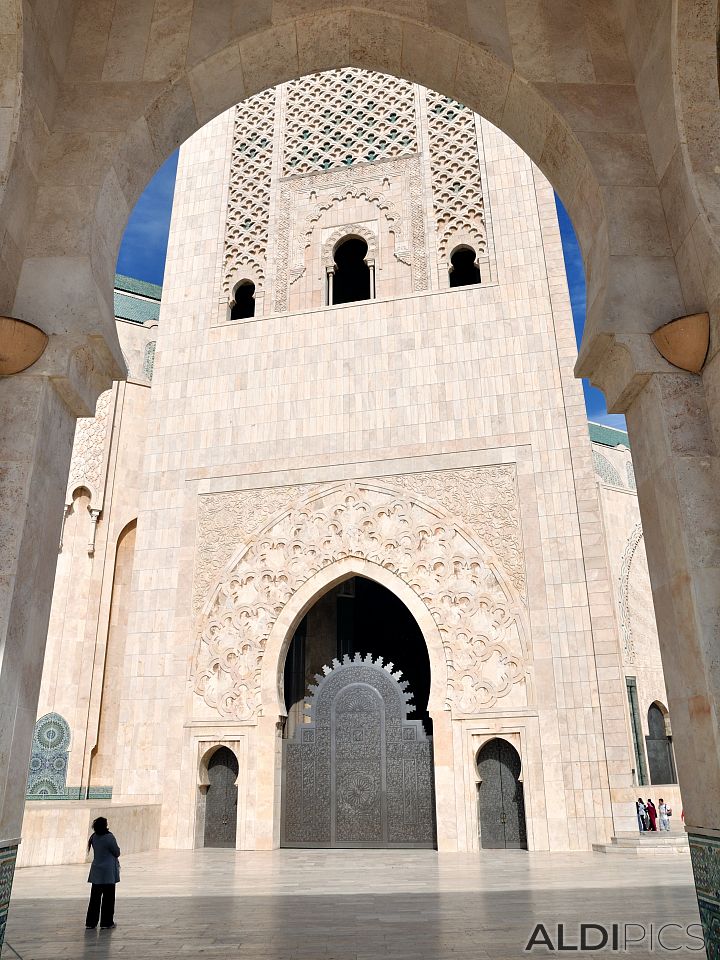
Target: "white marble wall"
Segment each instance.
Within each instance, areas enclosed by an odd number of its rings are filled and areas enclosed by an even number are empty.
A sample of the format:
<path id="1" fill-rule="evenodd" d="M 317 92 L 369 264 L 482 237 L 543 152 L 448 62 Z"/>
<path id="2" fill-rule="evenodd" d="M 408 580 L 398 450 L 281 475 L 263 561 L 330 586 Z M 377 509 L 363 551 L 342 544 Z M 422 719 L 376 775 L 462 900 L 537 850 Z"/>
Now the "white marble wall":
<path id="1" fill-rule="evenodd" d="M 196 565 L 198 495 L 498 463 L 517 463 L 535 700 L 520 716 L 511 712 L 458 723 L 442 748 L 456 798 L 445 846 L 469 849 L 478 843 L 470 808 L 472 739 L 493 730 L 520 737 L 527 763 L 533 846 L 582 850 L 632 821 L 626 804 L 612 810 L 610 788 L 630 785 L 619 657 L 603 550 L 595 547 L 600 521 L 592 477 L 581 390 L 572 377 L 574 339 L 551 188 L 520 150 L 488 123 L 481 123 L 487 177 L 486 194 L 497 261 L 497 280 L 477 288 L 394 296 L 359 305 L 266 316 L 253 322 L 217 323 L 232 115 L 219 116 L 183 147 L 179 166 L 148 428 L 145 489 L 139 523 L 114 784 L 115 795 L 126 802 L 163 802 L 163 845 L 193 846 L 200 743 L 234 734 L 244 742 L 241 782 L 244 846 L 273 844 L 271 827 L 254 836 L 252 822 L 267 823 L 278 787 L 270 756 L 275 748 L 260 728 L 193 711 L 192 668 L 196 645 L 196 613 L 191 602 Z"/>
<path id="2" fill-rule="evenodd" d="M 603 521 L 604 537 L 613 592 L 619 643 L 624 675 L 636 679 L 643 752 L 648 731 L 648 709 L 656 702 L 667 712 L 668 700 L 662 664 L 643 534 L 635 486 L 634 471 L 630 452 L 625 445 L 609 446 L 594 443 L 593 448 Z M 629 713 L 627 719 L 627 734 L 634 768 L 636 766 Z M 672 729 L 672 716 L 668 725 Z"/>
<path id="3" fill-rule="evenodd" d="M 119 336 L 128 367 L 128 381 L 116 383 L 98 402 L 102 420 L 78 420 L 67 492 L 62 544 L 59 550 L 37 717 L 53 711 L 61 714 L 71 725 L 71 740 L 67 787 L 87 789 L 91 779 L 94 785 L 111 786 L 112 778 L 102 784 L 90 772 L 100 726 L 106 649 L 113 597 L 118 539 L 138 517 L 142 487 L 145 425 L 150 392 L 149 381 L 143 372 L 146 344 L 156 338 L 155 325 L 144 326 L 117 320 Z M 119 696 L 120 680 L 109 686 L 113 695 Z M 116 625 L 121 635 L 126 627 L 126 623 Z M 92 510 L 97 515 L 94 532 Z"/>

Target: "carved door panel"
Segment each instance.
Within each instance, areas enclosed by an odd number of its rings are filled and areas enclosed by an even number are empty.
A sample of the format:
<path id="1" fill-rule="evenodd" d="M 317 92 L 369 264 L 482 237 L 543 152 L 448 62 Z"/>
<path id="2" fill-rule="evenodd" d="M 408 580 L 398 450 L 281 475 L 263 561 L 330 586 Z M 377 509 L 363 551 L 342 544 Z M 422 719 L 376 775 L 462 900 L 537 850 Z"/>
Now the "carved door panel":
<path id="1" fill-rule="evenodd" d="M 434 798 L 431 738 L 427 738 L 419 720 L 407 720 L 407 706 L 410 695 L 399 678 L 368 657 L 363 661 L 359 655 L 336 663 L 319 681 L 311 700 L 309 722 L 300 724 L 292 738 L 283 742 L 282 845 L 300 847 L 432 847 L 434 843 Z"/>
<path id="2" fill-rule="evenodd" d="M 208 764 L 208 773 L 209 785 L 206 792 L 204 843 L 204 847 L 227 847 L 234 848 L 236 844 L 237 810 L 238 790 L 236 784 L 238 773 L 238 761 L 232 751 L 225 747 L 221 747 L 213 755 Z"/>
<path id="3" fill-rule="evenodd" d="M 525 849 L 527 845 L 523 789 L 522 783 L 519 779 L 521 764 L 517 751 L 505 740 L 494 739 L 483 745 L 478 758 L 478 769 L 481 781 L 479 787 L 480 838 L 482 847 L 490 849 L 505 848 Z"/>
<path id="4" fill-rule="evenodd" d="M 383 701 L 377 691 L 365 685 L 351 685 L 342 690 L 334 702 L 334 716 L 332 726 L 332 778 L 331 782 L 332 838 L 334 846 L 349 843 L 369 843 L 380 845 L 387 841 L 387 820 L 384 800 L 385 790 L 385 745 L 384 741 L 385 713 Z"/>

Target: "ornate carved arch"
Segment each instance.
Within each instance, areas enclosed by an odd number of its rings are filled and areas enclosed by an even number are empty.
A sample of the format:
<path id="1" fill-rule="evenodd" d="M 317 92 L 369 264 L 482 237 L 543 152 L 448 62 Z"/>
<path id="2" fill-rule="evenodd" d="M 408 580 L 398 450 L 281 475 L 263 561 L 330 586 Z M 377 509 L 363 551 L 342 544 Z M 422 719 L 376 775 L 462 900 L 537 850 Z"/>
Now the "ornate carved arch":
<path id="1" fill-rule="evenodd" d="M 413 590 L 429 611 L 440 634 L 445 655 L 446 677 L 445 706 L 456 714 L 471 715 L 487 709 L 514 690 L 521 690 L 522 704 L 527 704 L 530 669 L 525 634 L 525 614 L 523 602 L 493 553 L 436 507 L 377 482 L 334 484 L 306 497 L 272 519 L 239 550 L 219 579 L 201 614 L 192 675 L 193 690 L 223 716 L 242 722 L 254 722 L 263 711 L 261 666 L 272 627 L 295 591 L 319 571 L 344 558 L 355 557 L 395 573 Z"/>
<path id="2" fill-rule="evenodd" d="M 368 248 L 365 260 L 373 260 L 377 258 L 377 238 L 374 232 L 362 224 L 355 223 L 340 227 L 333 232 L 323 245 L 322 252 L 322 263 L 325 268 L 332 268 L 334 263 L 334 253 L 339 242 L 350 237 L 357 237 L 365 241 Z"/>
<path id="3" fill-rule="evenodd" d="M 477 229 L 465 228 L 450 232 L 443 238 L 440 244 L 440 259 L 449 269 L 452 265 L 451 260 L 452 255 L 460 248 L 466 247 L 474 249 L 476 261 L 487 257 L 487 237 Z"/>
<path id="4" fill-rule="evenodd" d="M 395 236 L 395 258 L 405 264 L 412 267 L 412 258 L 408 240 L 403 229 L 403 218 L 393 202 L 387 199 L 382 192 L 372 189 L 369 185 L 355 184 L 347 181 L 336 188 L 331 196 L 317 203 L 313 210 L 307 217 L 303 226 L 298 232 L 295 258 L 296 262 L 290 271 L 290 284 L 295 282 L 306 272 L 303 260 L 304 252 L 310 245 L 313 231 L 315 226 L 325 212 L 344 199 L 357 199 L 362 198 L 375 205 L 387 220 L 389 231 Z"/>

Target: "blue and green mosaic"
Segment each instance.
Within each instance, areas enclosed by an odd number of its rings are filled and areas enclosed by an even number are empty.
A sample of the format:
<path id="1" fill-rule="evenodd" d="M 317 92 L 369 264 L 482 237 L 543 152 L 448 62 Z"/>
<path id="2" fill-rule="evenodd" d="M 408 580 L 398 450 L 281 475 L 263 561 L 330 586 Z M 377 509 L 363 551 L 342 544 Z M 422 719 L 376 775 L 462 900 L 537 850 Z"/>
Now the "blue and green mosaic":
<path id="1" fill-rule="evenodd" d="M 707 837 L 690 833 L 689 838 L 690 851 L 700 914 L 705 940 L 708 960 L 720 960 L 720 839 Z"/>

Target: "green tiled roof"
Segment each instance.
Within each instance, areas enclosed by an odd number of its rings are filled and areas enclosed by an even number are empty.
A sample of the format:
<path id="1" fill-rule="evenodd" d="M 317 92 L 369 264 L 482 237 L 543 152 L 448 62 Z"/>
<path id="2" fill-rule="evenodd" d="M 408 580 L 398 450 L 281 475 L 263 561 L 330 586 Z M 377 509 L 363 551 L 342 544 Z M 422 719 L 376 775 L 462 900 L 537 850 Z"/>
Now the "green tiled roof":
<path id="1" fill-rule="evenodd" d="M 114 303 L 115 316 L 120 319 L 142 324 L 152 320 L 158 320 L 162 287 L 157 285 L 116 274 L 115 280 Z"/>
<path id="2" fill-rule="evenodd" d="M 629 448 L 629 438 L 626 432 L 617 428 L 611 427 L 589 421 L 588 426 L 591 441 L 608 446 L 615 446 L 624 445 Z"/>
<path id="3" fill-rule="evenodd" d="M 158 300 L 160 300 L 163 286 L 142 281 L 120 274 L 115 274 L 115 289 L 124 291 Z"/>

